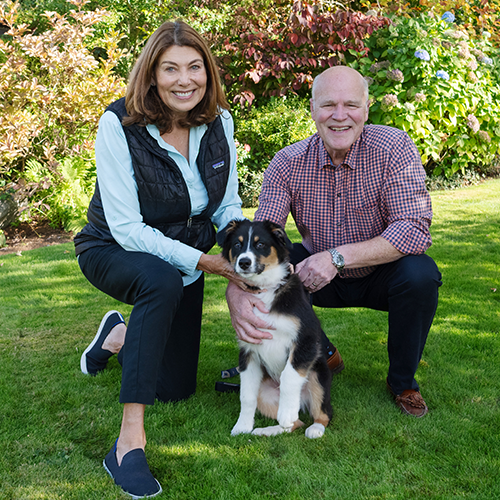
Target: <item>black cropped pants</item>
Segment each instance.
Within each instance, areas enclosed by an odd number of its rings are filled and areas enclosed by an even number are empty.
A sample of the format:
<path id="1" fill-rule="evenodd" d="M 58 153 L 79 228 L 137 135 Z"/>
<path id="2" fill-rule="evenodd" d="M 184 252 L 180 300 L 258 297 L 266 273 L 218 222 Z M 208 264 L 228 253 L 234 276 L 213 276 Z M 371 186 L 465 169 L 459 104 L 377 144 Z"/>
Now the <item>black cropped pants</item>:
<path id="1" fill-rule="evenodd" d="M 116 243 L 105 247 L 93 247 L 80 254 L 79 263 L 81 270 L 91 284 L 108 295 L 120 301 L 134 306 L 129 321 L 124 345 L 120 354 L 122 364 L 121 403 L 137 403 L 151 405 L 156 399 L 166 402 L 184 399 L 195 393 L 200 341 L 204 280 L 203 275 L 191 285 L 184 287 L 180 272 L 162 259 L 147 253 L 126 251 Z"/>
<path id="2" fill-rule="evenodd" d="M 418 367 L 438 303 L 438 290 L 441 285 L 441 274 L 432 258 L 425 255 L 408 255 L 394 262 L 378 266 L 374 272 L 363 278 L 342 278 L 337 275 L 332 282 L 320 290 L 312 294 L 312 299 L 315 306 L 329 308 L 362 307 L 388 312 L 388 348 L 389 362 L 388 381 L 395 393 L 399 394 L 408 389 L 420 390 L 414 377 Z M 295 244 L 291 256 L 292 263 L 296 264 L 308 257 L 310 253 L 300 244 Z"/>

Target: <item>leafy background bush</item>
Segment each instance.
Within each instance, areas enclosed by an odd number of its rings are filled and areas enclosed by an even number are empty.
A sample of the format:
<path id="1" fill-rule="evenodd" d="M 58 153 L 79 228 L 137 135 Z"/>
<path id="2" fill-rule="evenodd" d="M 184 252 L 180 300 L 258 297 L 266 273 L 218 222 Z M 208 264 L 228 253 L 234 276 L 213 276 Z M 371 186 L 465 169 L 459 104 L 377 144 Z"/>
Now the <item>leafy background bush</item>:
<path id="1" fill-rule="evenodd" d="M 497 53 L 489 40 L 490 32 L 483 32 L 478 40 L 471 39 L 467 33 L 452 22 L 454 15 L 448 12 L 445 16 L 446 21 L 434 15 L 422 14 L 417 18 L 398 18 L 388 28 L 380 30 L 366 42 L 370 49 L 368 56 L 361 58 L 354 64 L 369 81 L 372 100 L 370 118 L 372 122 L 394 126 L 406 130 L 419 148 L 423 162 L 429 174 L 442 175 L 449 178 L 459 171 L 463 176 L 470 168 L 486 172 L 492 163 L 500 146 L 500 87 L 495 65 L 499 63 Z"/>
<path id="2" fill-rule="evenodd" d="M 95 168 L 93 164 L 93 146 L 99 118 L 108 103 L 124 94 L 124 80 L 113 72 L 124 51 L 117 46 L 121 36 L 115 31 L 107 31 L 98 42 L 106 57 L 97 58 L 91 52 L 96 45 L 93 26 L 105 19 L 106 13 L 100 10 L 89 12 L 80 9 L 86 1 L 70 0 L 75 8 L 67 16 L 52 12 L 44 13 L 49 28 L 39 34 L 28 31 L 26 25 L 16 23 L 20 5 L 11 1 L 0 4 L 0 19 L 9 29 L 0 41 L 0 172 L 7 188 L 14 186 L 18 203 L 25 209 L 25 217 L 40 215 L 69 228 L 75 219 L 81 219 L 80 210 L 60 209 L 61 206 L 80 205 L 88 195 L 81 199 L 81 193 L 76 189 L 73 202 L 67 187 L 69 181 L 67 165 L 79 165 L 79 182 L 87 191 L 86 180 Z"/>
<path id="3" fill-rule="evenodd" d="M 295 93 L 302 96 L 307 95 L 314 77 L 326 68 L 345 62 L 345 53 L 350 50 L 362 54 L 366 54 L 365 39 L 376 30 L 389 24 L 389 19 L 340 9 L 327 2 L 314 2 L 299 0 L 292 3 L 282 0 L 275 3 L 272 11 L 262 12 L 258 6 L 244 9 L 238 8 L 235 20 L 245 28 L 242 33 L 227 37 L 224 43 L 224 52 L 222 70 L 223 79 L 229 89 L 229 95 L 235 101 L 252 103 L 255 97 L 280 96 Z"/>
<path id="4" fill-rule="evenodd" d="M 273 98 L 266 105 L 251 108 L 243 117 L 236 115 L 236 135 L 238 139 L 238 165 L 240 181 L 240 194 L 245 207 L 256 207 L 261 188 L 263 172 L 277 151 L 293 143 L 306 138 L 316 131 L 314 124 L 310 117 L 309 100 L 296 97 L 290 98 Z"/>
<path id="5" fill-rule="evenodd" d="M 219 60 L 224 86 L 233 105 L 241 194 L 246 206 L 256 205 L 264 168 L 278 150 L 315 132 L 308 105 L 311 80 L 326 67 L 340 63 L 356 67 L 371 81 L 371 122 L 392 125 L 407 130 L 419 148 L 429 176 L 428 187 L 445 188 L 476 182 L 484 176 L 498 174 L 500 71 L 498 47 L 500 0 L 486 1 L 410 0 L 404 4 L 381 0 L 374 4 L 361 0 L 343 2 L 320 0 L 205 0 L 161 2 L 154 0 L 68 0 L 20 0 L 20 4 L 7 0 L 0 0 L 0 22 L 6 32 L 0 40 L 0 188 L 6 196 L 14 192 L 24 219 L 41 218 L 75 231 L 83 225 L 95 177 L 93 146 L 99 117 L 108 104 L 124 94 L 126 77 L 148 36 L 165 20 L 182 17 L 205 36 Z M 428 52 L 429 61 L 415 57 L 416 50 Z M 453 23 L 440 20 L 445 11 L 454 17 Z M 437 71 L 445 71 L 449 79 L 437 78 Z"/>

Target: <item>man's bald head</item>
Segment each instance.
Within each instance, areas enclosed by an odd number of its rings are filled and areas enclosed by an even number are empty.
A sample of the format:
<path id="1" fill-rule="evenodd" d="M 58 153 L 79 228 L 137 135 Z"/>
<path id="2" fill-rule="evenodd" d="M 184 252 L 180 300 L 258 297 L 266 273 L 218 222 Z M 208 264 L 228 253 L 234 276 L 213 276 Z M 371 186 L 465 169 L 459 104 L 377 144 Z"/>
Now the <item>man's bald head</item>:
<path id="1" fill-rule="evenodd" d="M 344 160 L 349 149 L 360 136 L 365 123 L 368 118 L 369 102 L 368 84 L 359 72 L 346 66 L 337 66 L 328 69 L 316 77 L 313 84 L 311 104 L 311 112 L 319 135 L 323 141 L 325 148 L 336 166 Z"/>
<path id="2" fill-rule="evenodd" d="M 363 90 L 365 100 L 368 101 L 369 93 L 369 88 L 368 83 L 364 77 L 359 72 L 352 68 L 345 66 L 334 66 L 322 72 L 314 79 L 312 87 L 312 98 L 314 101 L 315 95 L 315 91 L 321 84 L 327 84 L 336 80 L 351 81 L 356 84 L 360 85 Z"/>

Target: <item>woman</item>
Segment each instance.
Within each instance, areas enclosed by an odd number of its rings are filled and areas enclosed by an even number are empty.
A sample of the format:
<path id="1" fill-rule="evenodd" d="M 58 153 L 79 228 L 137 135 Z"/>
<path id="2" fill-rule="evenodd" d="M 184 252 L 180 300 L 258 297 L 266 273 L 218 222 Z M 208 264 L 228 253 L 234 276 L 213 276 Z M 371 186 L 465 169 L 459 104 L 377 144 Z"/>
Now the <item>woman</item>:
<path id="1" fill-rule="evenodd" d="M 199 34 L 182 21 L 164 23 L 150 38 L 132 71 L 126 97 L 110 105 L 100 120 L 96 146 L 97 184 L 88 212 L 89 223 L 75 238 L 76 253 L 83 273 L 94 286 L 122 302 L 134 305 L 127 329 L 120 314 L 113 310 L 105 316 L 94 339 L 82 356 L 81 366 L 83 373 L 94 374 L 104 369 L 110 356 L 118 351 L 122 369 L 120 402 L 124 404 L 122 424 L 118 439 L 104 461 L 104 467 L 123 490 L 137 498 L 153 496 L 161 492 L 161 486 L 151 474 L 145 456 L 144 408 L 156 401 L 178 401 L 195 393 L 203 295 L 203 272 L 218 274 L 246 289 L 245 284 L 233 273 L 221 255 L 206 255 L 215 242 L 215 226 L 222 228 L 232 219 L 243 218 L 237 190 L 236 153 L 233 137 L 233 124 L 220 82 L 217 67 L 208 47 Z"/>

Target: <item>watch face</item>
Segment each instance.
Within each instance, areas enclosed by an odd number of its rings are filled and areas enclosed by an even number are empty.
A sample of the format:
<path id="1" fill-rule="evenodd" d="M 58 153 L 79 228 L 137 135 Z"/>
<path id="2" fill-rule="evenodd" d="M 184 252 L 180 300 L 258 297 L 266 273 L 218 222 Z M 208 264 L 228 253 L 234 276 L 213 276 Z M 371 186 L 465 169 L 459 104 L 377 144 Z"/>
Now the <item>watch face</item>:
<path id="1" fill-rule="evenodd" d="M 342 255 L 337 251 L 333 249 L 330 252 L 332 256 L 332 261 L 334 264 L 338 269 L 342 269 L 344 266 L 344 259 Z"/>

